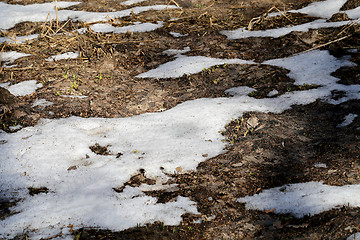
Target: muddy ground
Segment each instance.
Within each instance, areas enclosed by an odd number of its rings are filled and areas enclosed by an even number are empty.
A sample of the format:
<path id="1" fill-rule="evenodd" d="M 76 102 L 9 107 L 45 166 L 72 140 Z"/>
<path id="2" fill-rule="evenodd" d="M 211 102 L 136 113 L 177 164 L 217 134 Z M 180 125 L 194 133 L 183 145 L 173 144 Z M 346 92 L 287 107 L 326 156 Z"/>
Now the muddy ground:
<path id="1" fill-rule="evenodd" d="M 148 12 L 114 21 L 115 26 L 124 26 L 138 21 L 147 22 L 165 21 L 164 27 L 149 33 L 100 34 L 89 31 L 85 35 L 75 34 L 53 36 L 50 32 L 59 30 L 54 23 L 20 23 L 3 35 L 41 34 L 40 39 L 21 45 L 0 44 L 1 51 L 17 51 L 33 54 L 28 57 L 15 61 L 16 67 L 0 70 L 0 83 L 7 82 L 15 83 L 33 79 L 44 85 L 33 94 L 16 98 L 15 103 L 1 104 L 0 121 L 2 130 L 9 131 L 13 125 L 32 126 L 41 118 L 59 118 L 71 116 L 92 117 L 126 117 L 148 112 L 163 111 L 187 100 L 225 96 L 224 90 L 238 86 L 249 86 L 258 90 L 251 95 L 261 99 L 274 89 L 278 90 L 279 94 L 318 86 L 295 86 L 285 70 L 277 67 L 253 65 L 221 65 L 190 76 L 184 76 L 177 79 L 142 79 L 134 77 L 174 58 L 161 53 L 166 49 L 192 48 L 188 54 L 223 58 L 238 58 L 260 62 L 265 60 L 290 56 L 322 45 L 337 57 L 344 55 L 346 49 L 359 49 L 360 33 L 358 25 L 342 32 L 342 28 L 311 30 L 305 33 L 291 33 L 280 38 L 252 38 L 228 41 L 219 31 L 248 26 L 253 18 L 268 12 L 274 6 L 280 10 L 298 9 L 314 1 L 309 0 L 245 1 L 220 0 L 210 1 L 186 0 L 176 2 L 183 9 Z M 292 183 L 320 181 L 330 185 L 360 184 L 359 133 L 360 121 L 359 117 L 348 126 L 341 128 L 337 127 L 348 113 L 360 114 L 360 100 L 353 100 L 337 105 L 332 105 L 320 101 L 304 106 L 296 106 L 280 114 L 270 114 L 251 112 L 230 122 L 223 133 L 229 143 L 226 153 L 201 163 L 195 172 L 187 172 L 173 175 L 173 182 L 180 185 L 174 192 L 147 192 L 159 198 L 159 202 L 168 202 L 180 195 L 185 196 L 196 202 L 201 216 L 201 223 L 194 223 L 200 216 L 185 215 L 181 226 L 166 226 L 158 223 L 118 232 L 111 232 L 104 229 L 74 229 L 73 233 L 76 239 L 345 239 L 354 232 L 360 231 L 360 209 L 345 206 L 310 217 L 297 219 L 289 215 L 279 215 L 269 212 L 246 210 L 244 204 L 236 202 L 237 198 L 257 193 L 265 189 Z M 267 29 L 308 22 L 314 19 L 300 14 L 287 14 L 269 20 L 265 19 L 253 25 L 253 29 Z M 121 10 L 125 7 L 113 1 L 84 0 L 82 4 L 69 9 L 96 11 L 110 11 Z M 344 84 L 360 84 L 360 67 L 341 68 L 334 74 Z M 81 58 L 48 62 L 44 58 L 70 51 L 80 51 Z M 151 181 L 140 172 L 126 184 L 134 186 Z M 61 31 L 71 31 L 87 25 L 71 21 L 66 23 Z M 45 107 L 31 107 L 35 99 L 45 99 L 55 104 Z M 360 6 L 360 1 L 353 0 L 344 5 L 344 10 Z M 5 2 L 26 4 L 45 1 L 21 0 L 9 0 Z M 4 202 L 1 206 L 2 217 L 8 216 L 8 204 Z M 360 64 L 360 53 L 351 53 L 351 61 Z M 137 5 L 164 4 L 162 0 L 151 0 Z M 251 119 L 258 122 L 255 128 L 249 129 L 245 123 Z M 168 32 L 176 32 L 189 35 L 178 38 L 171 36 Z M 332 21 L 344 20 L 346 16 L 333 16 Z M 327 168 L 314 167 L 314 163 L 325 163 Z M 67 97 L 63 95 L 84 96 L 88 98 Z M 340 97 L 341 93 L 334 92 L 334 97 Z M 340 41 L 335 41 L 343 36 L 349 36 Z M 27 239 L 24 234 L 16 239 Z"/>

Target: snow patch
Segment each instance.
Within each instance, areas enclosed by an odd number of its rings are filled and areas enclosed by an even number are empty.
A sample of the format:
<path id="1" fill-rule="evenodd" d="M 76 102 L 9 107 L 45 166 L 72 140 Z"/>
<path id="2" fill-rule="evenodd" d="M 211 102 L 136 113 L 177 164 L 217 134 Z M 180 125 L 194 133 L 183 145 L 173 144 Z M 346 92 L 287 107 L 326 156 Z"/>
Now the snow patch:
<path id="1" fill-rule="evenodd" d="M 124 5 L 127 6 L 132 5 L 146 1 L 147 0 L 128 0 L 120 3 L 122 4 L 120 5 Z"/>
<path id="2" fill-rule="evenodd" d="M 12 86 L 6 85 L 8 86 L 4 85 L 3 87 L 9 90 L 10 93 L 16 96 L 24 96 L 29 95 L 35 92 L 37 89 L 42 87 L 42 85 L 41 83 L 37 83 L 36 80 L 30 80 L 28 81 L 24 81 L 17 84 L 11 85 Z"/>
<path id="3" fill-rule="evenodd" d="M 153 31 L 163 26 L 163 22 L 159 20 L 157 24 L 151 23 L 142 23 L 138 22 L 133 25 L 126 26 L 122 27 L 115 27 L 110 24 L 104 23 L 100 24 L 95 24 L 89 27 L 95 32 L 110 33 L 110 32 L 117 33 L 137 32 L 146 32 Z"/>
<path id="4" fill-rule="evenodd" d="M 294 26 L 274 29 L 251 31 L 246 30 L 246 28 L 241 28 L 234 30 L 228 31 L 230 30 L 221 31 L 220 33 L 226 36 L 229 40 L 238 39 L 253 37 L 269 37 L 278 38 L 285 35 L 295 31 L 302 32 L 310 31 L 308 30 L 310 29 L 327 28 L 338 27 L 346 25 L 350 22 L 349 21 L 333 22 L 327 22 L 323 19 L 319 19 L 312 22 L 307 23 Z"/>
<path id="5" fill-rule="evenodd" d="M 174 78 L 183 76 L 185 74 L 192 74 L 200 72 L 204 69 L 217 65 L 226 64 L 256 64 L 252 61 L 250 61 L 239 59 L 223 59 L 213 58 L 201 56 L 189 56 L 177 55 L 177 59 L 167 63 L 161 65 L 157 68 L 141 74 L 140 74 L 135 77 L 142 78 Z"/>
<path id="6" fill-rule="evenodd" d="M 50 57 L 44 60 L 49 61 L 56 61 L 66 59 L 75 59 L 79 57 L 80 56 L 79 52 L 66 52 L 66 53 L 55 55 Z"/>
<path id="7" fill-rule="evenodd" d="M 188 52 L 191 50 L 190 47 L 184 47 L 184 49 L 182 50 L 174 49 L 170 49 L 163 51 L 163 54 L 165 54 L 169 56 L 181 54 Z"/>
<path id="8" fill-rule="evenodd" d="M 0 52 L 0 60 L 4 62 L 12 63 L 16 60 L 23 57 L 30 56 L 31 54 L 22 53 L 14 51 L 9 51 L 11 52 Z"/>
<path id="9" fill-rule="evenodd" d="M 348 114 L 347 117 L 346 115 L 344 120 L 341 124 L 337 125 L 338 128 L 345 127 L 351 124 L 355 119 L 358 115 L 356 114 Z"/>
<path id="10" fill-rule="evenodd" d="M 0 43 L 17 44 L 22 44 L 28 41 L 38 38 L 39 34 L 31 34 L 33 35 L 20 36 L 4 37 L 0 37 Z"/>
<path id="11" fill-rule="evenodd" d="M 266 211 L 270 210 L 274 210 L 275 213 L 282 214 L 291 214 L 298 218 L 308 215 L 312 216 L 321 212 L 329 210 L 338 206 L 345 206 L 360 207 L 360 185 L 331 186 L 324 184 L 321 182 L 309 182 L 307 183 L 290 184 L 266 190 L 258 194 L 251 196 L 247 196 L 243 198 L 239 198 L 237 201 L 245 204 L 247 209 Z"/>
<path id="12" fill-rule="evenodd" d="M 323 18 L 331 18 L 332 15 L 340 11 L 341 7 L 348 1 L 346 0 L 328 0 L 326 1 L 316 2 L 309 5 L 303 8 L 298 10 L 293 10 L 289 12 L 296 12 L 305 14 L 311 16 Z"/>
<path id="13" fill-rule="evenodd" d="M 32 105 L 32 107 L 39 107 L 43 109 L 44 108 L 48 106 L 54 105 L 53 104 L 53 103 L 48 101 L 45 99 L 36 99 Z"/>
<path id="14" fill-rule="evenodd" d="M 18 23 L 27 21 L 38 22 L 42 22 L 46 21 L 49 14 L 53 20 L 55 18 L 56 14 L 54 2 L 48 3 L 24 5 L 14 5 L 0 2 L 0 29 L 9 29 L 13 27 Z M 138 14 L 145 11 L 156 10 L 172 9 L 176 9 L 177 7 L 173 5 L 154 5 L 150 6 L 141 6 L 114 12 L 88 12 L 84 11 L 62 10 L 58 10 L 58 21 L 65 21 L 70 18 L 76 21 L 91 22 L 106 21 L 110 18 L 114 19 L 129 16 L 133 13 L 134 14 Z M 57 3 L 59 8 L 64 8 L 79 4 L 81 2 L 63 2 L 61 1 Z"/>

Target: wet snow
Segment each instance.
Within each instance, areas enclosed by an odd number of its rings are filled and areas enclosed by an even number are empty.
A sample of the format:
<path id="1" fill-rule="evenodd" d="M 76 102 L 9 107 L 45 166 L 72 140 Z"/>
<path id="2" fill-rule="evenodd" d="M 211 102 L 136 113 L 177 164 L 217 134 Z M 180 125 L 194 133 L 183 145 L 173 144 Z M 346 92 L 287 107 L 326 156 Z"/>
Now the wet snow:
<path id="1" fill-rule="evenodd" d="M 309 104 L 319 99 L 335 104 L 354 99 L 360 99 L 360 85 L 340 85 L 337 78 L 330 75 L 338 69 L 356 65 L 345 58 L 339 59 L 324 51 L 317 50 L 285 58 L 257 63 L 240 59 L 222 59 L 199 56 L 183 56 L 190 48 L 181 50 L 170 49 L 163 54 L 176 55 L 174 59 L 136 77 L 143 78 L 173 78 L 200 72 L 204 69 L 223 64 L 266 64 L 285 68 L 290 71 L 288 75 L 297 85 L 314 84 L 319 88 L 281 94 L 272 90 L 269 94 L 272 98 L 256 99 L 248 96 L 254 89 L 244 86 L 227 90 L 231 97 L 200 99 L 185 102 L 165 112 L 151 113 L 125 118 L 110 119 L 73 117 L 55 120 L 43 119 L 36 126 L 24 128 L 15 133 L 0 132 L 0 146 L 1 158 L 0 165 L 1 199 L 13 201 L 21 199 L 10 211 L 17 213 L 0 221 L 0 237 L 9 238 L 28 231 L 29 238 L 38 239 L 61 233 L 65 236 L 70 233 L 69 225 L 77 228 L 94 226 L 117 231 L 157 221 L 170 225 L 180 224 L 184 213 L 198 214 L 196 203 L 185 197 L 179 196 L 173 202 L 157 203 L 157 198 L 146 195 L 146 191 L 160 189 L 174 189 L 177 185 L 163 185 L 168 179 L 167 173 L 175 173 L 178 166 L 185 170 L 195 170 L 200 162 L 225 152 L 224 136 L 218 133 L 231 119 L 241 116 L 244 112 L 253 111 L 280 113 L 296 104 Z M 245 203 L 248 209 L 270 210 L 274 209 L 275 213 L 290 213 L 297 217 L 316 214 L 341 205 L 360 206 L 360 185 L 330 186 L 317 181 L 287 185 L 263 191 L 257 195 L 238 198 L 239 202 Z M 22 21 L 45 21 L 47 15 L 55 16 L 54 3 L 23 5 L 10 5 L 0 1 L 0 28 L 7 29 Z M 305 31 L 309 29 L 342 26 L 348 22 L 329 23 L 322 19 L 297 26 L 270 30 L 249 32 L 244 29 L 221 32 L 231 39 L 250 37 L 278 37 L 293 31 Z M 60 20 L 72 19 L 85 22 L 106 21 L 108 17 L 116 18 L 145 11 L 165 9 L 167 5 L 157 5 L 132 8 L 117 12 L 99 13 L 65 10 L 58 11 Z M 339 10 L 345 1 L 330 0 L 316 3 L 295 11 L 323 18 L 328 18 Z M 132 26 L 117 28 L 107 24 L 92 24 L 93 31 L 121 33 L 125 31 L 151 31 L 163 25 L 159 22 L 155 24 L 138 23 Z M 12 85 L 1 84 L 15 95 L 22 96 L 35 92 L 42 85 L 33 80 Z M 142 169 L 147 177 L 155 179 L 157 184 L 152 186 L 143 184 L 139 187 L 126 186 L 120 194 L 112 189 L 120 187 L 134 175 L 138 173 Z M 108 147 L 109 155 L 96 155 L 89 147 L 95 144 Z M 1 54 L 3 61 L 11 62 L 20 57 L 29 55 L 13 52 Z M 32 196 L 28 194 L 28 188 L 46 187 L 49 191 Z M 347 126 L 356 118 L 357 114 L 348 114 L 340 126 Z M 335 100 L 331 98 L 333 89 L 345 92 L 345 97 Z M 50 103 L 43 99 L 34 101 L 33 106 L 45 107 Z M 64 8 L 78 4 L 78 2 L 58 2 L 59 7 Z M 346 11 L 353 20 L 359 15 L 360 9 Z M 140 0 L 122 2 L 126 5 L 137 4 Z M 57 60 L 67 56 L 58 55 L 51 58 Z M 314 167 L 325 167 L 319 164 Z"/>

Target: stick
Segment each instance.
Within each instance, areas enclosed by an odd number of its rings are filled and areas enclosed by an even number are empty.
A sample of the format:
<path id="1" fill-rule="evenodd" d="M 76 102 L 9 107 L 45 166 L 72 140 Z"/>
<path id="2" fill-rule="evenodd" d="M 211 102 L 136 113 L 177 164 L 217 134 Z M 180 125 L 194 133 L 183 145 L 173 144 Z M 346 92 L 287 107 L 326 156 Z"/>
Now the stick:
<path id="1" fill-rule="evenodd" d="M 58 22 L 58 9 L 57 0 L 55 0 L 55 4 L 56 16 L 56 28 L 58 28 L 59 27 Z"/>
<path id="2" fill-rule="evenodd" d="M 352 35 L 347 35 L 349 36 L 345 36 L 335 40 L 328 42 L 324 44 L 322 44 L 317 46 L 304 51 L 297 54 L 296 55 L 304 53 L 320 48 L 331 44 L 337 42 L 341 41 L 351 36 Z"/>

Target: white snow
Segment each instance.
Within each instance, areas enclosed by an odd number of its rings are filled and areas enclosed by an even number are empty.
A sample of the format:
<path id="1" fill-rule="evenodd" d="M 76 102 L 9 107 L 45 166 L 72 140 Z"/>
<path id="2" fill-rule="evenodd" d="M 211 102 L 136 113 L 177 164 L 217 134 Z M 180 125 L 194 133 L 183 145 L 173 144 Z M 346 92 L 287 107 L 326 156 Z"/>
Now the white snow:
<path id="1" fill-rule="evenodd" d="M 239 198 L 237 201 L 246 204 L 246 209 L 269 210 L 274 209 L 274 213 L 283 214 L 289 213 L 298 218 L 304 217 L 306 214 L 311 216 L 329 210 L 338 206 L 345 206 L 360 207 L 360 185 L 331 186 L 324 184 L 321 182 L 308 182 L 306 183 L 291 184 L 265 190 L 262 192 L 253 196 L 247 196 L 243 198 Z"/>
<path id="2" fill-rule="evenodd" d="M 122 4 L 120 5 L 124 5 L 127 6 L 139 3 L 146 1 L 147 0 L 128 0 L 120 3 Z"/>
<path id="3" fill-rule="evenodd" d="M 0 138 L 8 142 L 0 146 L 2 154 L 0 165 L 3 198 L 24 198 L 13 210 L 19 213 L 1 222 L 3 228 L 0 233 L 13 235 L 21 232 L 23 228 L 36 229 L 37 234 L 53 234 L 71 224 L 76 228 L 83 226 L 98 226 L 115 230 L 119 230 L 157 220 L 173 224 L 178 224 L 184 211 L 197 212 L 194 203 L 185 198 L 164 205 L 156 204 L 156 199 L 144 195 L 140 189 L 129 188 L 134 195 L 127 193 L 115 193 L 112 188 L 121 186 L 140 170 L 144 169 L 147 177 L 159 180 L 168 178 L 163 173 L 175 173 L 177 167 L 181 167 L 183 171 L 194 170 L 200 162 L 224 152 L 225 145 L 224 138 L 219 132 L 231 118 L 236 118 L 246 111 L 256 111 L 280 113 L 295 104 L 308 104 L 319 98 L 330 94 L 327 90 L 321 91 L 315 89 L 284 94 L 276 98 L 255 99 L 245 95 L 254 89 L 243 86 L 229 90 L 235 96 L 228 98 L 200 99 L 185 102 L 165 112 L 145 114 L 129 118 L 109 119 L 74 117 L 56 120 L 43 120 L 34 127 L 25 128 L 13 134 L 1 133 Z M 351 62 L 334 58 L 325 51 L 316 51 L 288 58 L 287 60 L 307 63 L 316 62 L 315 67 L 305 69 L 289 66 L 292 75 L 300 81 L 302 76 L 318 68 L 317 77 L 321 79 L 329 79 L 331 72 L 342 66 L 348 66 Z M 107 156 L 97 155 L 88 148 L 96 143 L 107 147 L 112 155 Z M 32 196 L 27 195 L 27 187 L 49 187 L 49 193 Z M 176 77 L 180 74 L 170 66 L 171 72 L 163 67 L 168 77 Z M 202 69 L 209 66 L 209 61 L 196 61 L 196 68 Z M 194 63 L 194 58 L 183 56 L 183 63 L 187 66 Z M 279 59 L 270 63 L 280 65 L 286 65 L 286 59 Z M 44 232 L 48 225 L 55 226 L 50 233 Z M 168 212 L 173 212 L 172 220 L 165 217 Z M 127 211 L 123 213 L 124 209 L 136 209 L 136 213 Z M 333 84 L 333 81 L 325 80 L 323 84 Z M 118 152 L 124 154 L 119 158 L 115 158 Z M 159 71 L 154 77 L 164 76 Z M 209 60 L 209 58 L 200 57 L 201 60 Z M 76 169 L 68 171 L 74 165 Z M 210 59 L 211 65 L 215 59 Z M 237 64 L 243 61 L 235 60 Z M 309 79 L 309 83 L 315 80 Z M 148 205 L 143 206 L 146 201 Z"/>
<path id="4" fill-rule="evenodd" d="M 163 26 L 163 22 L 159 20 L 157 24 L 151 23 L 139 23 L 139 22 L 132 25 L 120 27 L 115 27 L 110 24 L 106 23 L 100 24 L 95 24 L 90 27 L 94 32 L 111 33 L 109 32 L 118 33 L 137 32 L 146 32 L 153 31 Z"/>
<path id="5" fill-rule="evenodd" d="M 175 32 L 169 32 L 169 34 L 176 38 L 187 36 L 189 35 L 187 34 L 183 34 Z"/>
<path id="6" fill-rule="evenodd" d="M 180 54 L 182 54 L 190 51 L 191 50 L 190 47 L 186 47 L 182 50 L 174 49 L 170 49 L 163 51 L 163 54 L 165 54 L 169 56 Z"/>
<path id="7" fill-rule="evenodd" d="M 36 107 L 45 108 L 45 107 L 53 105 L 53 103 L 48 101 L 45 99 L 36 99 L 32 105 L 32 107 Z"/>
<path id="8" fill-rule="evenodd" d="M 21 44 L 34 39 L 38 38 L 39 34 L 31 34 L 33 35 L 19 36 L 14 36 L 4 37 L 0 37 L 0 43 L 5 43 L 3 42 L 10 44 Z"/>
<path id="9" fill-rule="evenodd" d="M 277 95 L 278 94 L 280 93 L 275 89 L 271 91 L 267 94 L 268 97 L 272 97 Z"/>
<path id="10" fill-rule="evenodd" d="M 177 55 L 176 59 L 170 62 L 161 65 L 157 68 L 141 74 L 140 74 L 135 77 L 142 78 L 169 78 L 173 77 L 174 78 L 183 76 L 185 74 L 192 74 L 200 72 L 204 69 L 214 66 L 224 64 L 256 64 L 252 61 L 250 61 L 239 59 L 223 59 L 213 58 L 201 56 L 189 56 Z"/>
<path id="11" fill-rule="evenodd" d="M 227 93 L 233 96 L 243 96 L 241 95 L 245 96 L 251 93 L 252 92 L 256 91 L 256 89 L 245 86 L 239 86 L 241 87 L 237 87 L 231 88 L 225 91 L 225 93 Z"/>
<path id="12" fill-rule="evenodd" d="M 75 59 L 79 57 L 80 56 L 79 52 L 66 52 L 66 53 L 55 55 L 50 57 L 44 60 L 49 61 L 56 61 L 66 59 Z"/>
<path id="13" fill-rule="evenodd" d="M 309 15 L 310 16 L 318 17 L 323 18 L 331 18 L 332 15 L 340 11 L 341 7 L 348 1 L 346 0 L 328 0 L 326 1 L 316 2 L 309 5 L 303 8 L 298 10 L 293 10 L 289 12 L 297 12 Z"/>
<path id="14" fill-rule="evenodd" d="M 327 22 L 323 19 L 319 19 L 311 22 L 298 25 L 273 29 L 254 31 L 249 31 L 244 28 L 240 28 L 235 30 L 227 31 L 227 30 L 219 32 L 224 35 L 229 39 L 239 39 L 253 37 L 270 37 L 277 38 L 285 35 L 295 31 L 302 32 L 310 31 L 308 29 L 328 28 L 337 27 L 343 26 L 349 23 L 349 21 L 333 22 Z"/>
<path id="15" fill-rule="evenodd" d="M 41 83 L 37 83 L 36 80 L 27 80 L 29 81 L 24 81 L 17 84 L 11 85 L 5 85 L 1 86 L 9 90 L 10 93 L 16 96 L 24 96 L 29 95 L 35 92 L 36 90 L 37 89 L 42 87 L 42 85 Z"/>
<path id="16" fill-rule="evenodd" d="M 40 22 L 44 22 L 47 18 L 49 14 L 53 20 L 56 15 L 55 8 L 55 2 L 48 3 L 36 4 L 24 5 L 26 6 L 18 5 L 13 5 L 2 2 L 0 2 L 0 29 L 9 29 L 13 27 L 18 23 L 27 21 Z M 105 21 L 109 20 L 109 18 L 119 18 L 131 15 L 132 13 L 137 14 L 146 11 L 155 10 L 174 9 L 178 7 L 171 5 L 153 5 L 151 6 L 141 6 L 114 12 L 87 12 L 83 11 L 61 10 L 58 11 L 58 17 L 59 21 L 65 21 L 70 18 L 76 21 L 90 22 Z M 57 3 L 59 8 L 64 8 L 75 5 L 79 4 L 79 2 L 63 2 L 61 1 Z"/>
<path id="17" fill-rule="evenodd" d="M 356 232 L 358 233 L 355 233 L 348 237 L 346 240 L 360 240 L 360 232 Z"/>
<path id="18" fill-rule="evenodd" d="M 0 60 L 4 62 L 12 63 L 16 60 L 23 57 L 30 56 L 31 54 L 22 53 L 14 51 L 9 51 L 11 52 L 0 52 Z"/>
<path id="19" fill-rule="evenodd" d="M 348 16 L 348 17 L 352 19 L 356 19 L 360 18 L 360 7 L 357 7 L 357 8 L 350 10 L 345 11 L 345 12 Z"/>
<path id="20" fill-rule="evenodd" d="M 157 204 L 157 198 L 146 195 L 147 191 L 161 190 L 174 191 L 176 184 L 165 184 L 168 179 L 168 173 L 176 173 L 179 166 L 184 171 L 195 170 L 199 163 L 225 152 L 224 136 L 219 133 L 230 120 L 250 111 L 281 113 L 297 104 L 309 104 L 319 99 L 335 104 L 354 99 L 360 99 L 360 85 L 342 85 L 330 74 L 342 67 L 356 66 L 346 58 L 338 59 L 326 52 L 318 50 L 280 59 L 274 59 L 261 63 L 285 68 L 290 71 L 288 76 L 294 79 L 296 85 L 315 84 L 319 88 L 285 93 L 278 96 L 278 92 L 270 91 L 272 98 L 256 99 L 247 95 L 255 90 L 244 85 L 226 90 L 232 97 L 193 100 L 182 103 L 167 111 L 140 115 L 127 118 L 114 118 L 110 119 L 70 117 L 65 119 L 49 120 L 42 119 L 36 126 L 24 128 L 15 133 L 0 132 L 0 196 L 2 200 L 19 201 L 11 210 L 14 214 L 0 221 L 0 238 L 10 238 L 25 231 L 31 239 L 47 238 L 62 233 L 64 238 L 70 234 L 70 224 L 76 229 L 83 227 L 97 227 L 117 231 L 161 220 L 166 225 L 180 224 L 184 213 L 198 214 L 196 203 L 181 195 L 171 202 Z M 291 213 L 297 217 L 316 214 L 341 205 L 360 206 L 360 185 L 329 186 L 319 182 L 308 182 L 288 185 L 266 190 L 259 194 L 238 199 L 250 209 L 270 210 L 274 209 L 275 213 Z M 164 54 L 175 55 L 176 59 L 136 76 L 142 78 L 176 78 L 186 74 L 194 74 L 213 66 L 224 64 L 258 64 L 252 61 L 237 59 L 222 59 L 199 56 L 183 56 L 190 48 L 181 50 L 169 49 Z M 25 6 L 0 3 L 0 28 L 7 29 L 22 21 L 45 21 L 47 15 L 55 16 L 54 3 L 34 4 Z M 117 18 L 146 11 L 166 9 L 166 5 L 129 8 L 121 11 L 96 13 L 79 11 L 59 10 L 59 21 L 70 19 L 88 22 L 105 21 L 109 18 Z M 293 31 L 306 31 L 311 28 L 342 26 L 348 22 L 328 23 L 322 19 L 309 23 L 286 28 L 248 32 L 243 29 L 222 32 L 231 39 L 253 36 L 263 37 L 267 36 L 278 37 Z M 298 11 L 327 18 L 340 9 L 345 0 L 316 2 Z M 34 92 L 42 85 L 33 80 L 13 85 L 1 84 L 16 96 L 23 96 Z M 126 186 L 121 193 L 112 189 L 120 187 L 139 171 L 145 171 L 146 177 L 157 180 L 155 185 Z M 94 31 L 119 33 L 126 30 L 107 24 L 96 24 L 91 27 Z M 96 155 L 89 147 L 96 144 L 107 147 L 110 155 Z M 27 192 L 30 187 L 47 187 L 49 191 L 32 196 Z M 22 55 L 16 52 L 1 53 L 6 61 L 12 61 Z M 344 91 L 346 96 L 336 101 L 330 97 L 333 90 Z M 160 24 L 147 25 L 139 23 L 128 28 L 154 29 Z M 63 8 L 77 4 L 77 2 L 58 2 L 59 7 Z M 51 103 L 41 99 L 32 103 L 34 107 Z M 359 13 L 355 9 L 346 11 L 354 16 Z M 133 5 L 140 0 L 122 2 Z M 348 117 L 343 124 L 354 120 Z"/>
<path id="21" fill-rule="evenodd" d="M 336 126 L 339 128 L 344 127 L 350 125 L 355 119 L 358 115 L 356 114 L 347 114 L 349 115 L 345 116 L 345 118 L 343 122 L 340 124 Z"/>
<path id="22" fill-rule="evenodd" d="M 316 163 L 315 162 L 314 167 L 319 168 L 327 168 L 327 165 L 324 163 Z"/>

